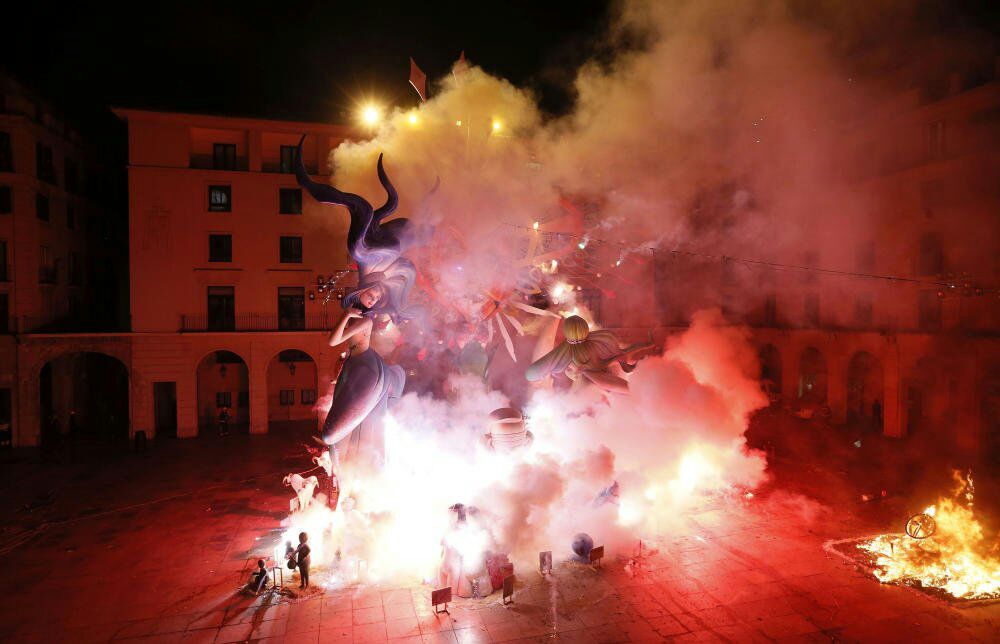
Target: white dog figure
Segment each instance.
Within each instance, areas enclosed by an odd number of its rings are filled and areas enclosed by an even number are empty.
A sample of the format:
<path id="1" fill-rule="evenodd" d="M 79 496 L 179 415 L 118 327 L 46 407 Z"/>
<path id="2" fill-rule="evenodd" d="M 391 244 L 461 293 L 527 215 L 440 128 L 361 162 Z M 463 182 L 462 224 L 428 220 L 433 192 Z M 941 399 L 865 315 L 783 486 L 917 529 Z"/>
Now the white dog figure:
<path id="1" fill-rule="evenodd" d="M 318 480 L 316 476 L 304 477 L 296 473 L 287 475 L 283 480 L 284 484 L 293 488 L 296 494 L 296 498 L 290 501 L 291 511 L 302 510 L 306 510 L 312 501 L 314 492 L 318 484 Z"/>
<path id="2" fill-rule="evenodd" d="M 333 469 L 333 462 L 331 458 L 329 450 L 324 450 L 320 456 L 311 458 L 315 465 L 319 466 L 326 472 L 327 476 L 331 476 Z"/>

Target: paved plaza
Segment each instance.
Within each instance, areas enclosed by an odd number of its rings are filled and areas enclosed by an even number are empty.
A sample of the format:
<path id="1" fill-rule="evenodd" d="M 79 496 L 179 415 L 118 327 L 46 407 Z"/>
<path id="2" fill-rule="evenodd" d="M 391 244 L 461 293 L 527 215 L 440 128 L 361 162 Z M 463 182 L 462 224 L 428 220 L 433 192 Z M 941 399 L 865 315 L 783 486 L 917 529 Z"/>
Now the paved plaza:
<path id="1" fill-rule="evenodd" d="M 268 593 L 255 598 L 235 592 L 246 579 L 248 560 L 270 552 L 288 506 L 288 491 L 281 486 L 281 475 L 301 466 L 303 451 L 297 442 L 272 435 L 166 442 L 142 454 L 121 453 L 109 460 L 38 464 L 26 459 L 5 464 L 1 541 L 7 592 L 0 609 L 0 639 L 13 642 L 324 642 L 475 643 L 479 642 L 844 641 L 995 642 L 1000 628 L 1000 603 L 959 607 L 912 589 L 880 585 L 824 546 L 827 541 L 894 529 L 891 504 L 873 513 L 837 510 L 772 485 L 754 498 L 710 499 L 685 517 L 686 528 L 650 542 L 639 571 L 626 571 L 623 558 L 632 552 L 610 552 L 600 570 L 572 562 L 557 562 L 553 576 L 542 578 L 536 570 L 519 570 L 513 605 L 501 606 L 499 592 L 485 600 L 460 600 L 447 614 L 435 615 L 429 603 L 430 587 L 367 586 L 324 590 L 324 570 L 317 567 L 311 575 L 316 588 L 304 595 Z"/>

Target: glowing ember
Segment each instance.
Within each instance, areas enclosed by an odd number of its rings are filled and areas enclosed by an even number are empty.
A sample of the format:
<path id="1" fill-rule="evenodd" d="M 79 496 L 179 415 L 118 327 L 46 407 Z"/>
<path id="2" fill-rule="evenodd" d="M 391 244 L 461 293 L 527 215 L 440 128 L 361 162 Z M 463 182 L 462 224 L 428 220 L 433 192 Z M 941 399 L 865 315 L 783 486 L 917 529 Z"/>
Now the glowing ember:
<path id="1" fill-rule="evenodd" d="M 875 557 L 875 576 L 883 583 L 903 584 L 943 590 L 956 598 L 969 599 L 1000 598 L 1000 546 L 997 539 L 984 534 L 983 528 L 972 511 L 973 486 L 971 475 L 963 479 L 956 471 L 955 477 L 960 486 L 953 498 L 943 498 L 916 517 L 922 518 L 915 537 L 905 534 L 892 534 L 880 535 L 856 546 Z"/>

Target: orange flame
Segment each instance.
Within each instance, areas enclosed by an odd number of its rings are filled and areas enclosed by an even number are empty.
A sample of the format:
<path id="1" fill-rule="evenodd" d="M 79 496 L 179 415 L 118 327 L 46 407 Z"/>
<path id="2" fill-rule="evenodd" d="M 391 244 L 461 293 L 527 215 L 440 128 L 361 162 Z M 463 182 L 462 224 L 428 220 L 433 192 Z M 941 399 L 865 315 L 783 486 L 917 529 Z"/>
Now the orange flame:
<path id="1" fill-rule="evenodd" d="M 983 599 L 1000 598 L 1000 552 L 996 536 L 985 535 L 982 527 L 972 511 L 973 489 L 971 473 L 964 478 L 957 471 L 954 475 L 960 486 L 951 499 L 944 497 L 923 511 L 936 522 L 936 529 L 930 536 L 920 539 L 904 534 L 890 534 L 880 535 L 856 546 L 875 557 L 875 576 L 883 583 L 901 584 L 940 589 L 957 598 L 968 599 Z"/>

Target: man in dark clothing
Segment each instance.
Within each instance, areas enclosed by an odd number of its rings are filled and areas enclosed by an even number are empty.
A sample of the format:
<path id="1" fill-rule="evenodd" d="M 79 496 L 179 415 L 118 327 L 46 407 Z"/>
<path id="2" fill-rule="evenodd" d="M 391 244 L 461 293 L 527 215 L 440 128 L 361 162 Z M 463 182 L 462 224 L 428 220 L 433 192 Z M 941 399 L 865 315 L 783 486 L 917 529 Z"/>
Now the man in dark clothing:
<path id="1" fill-rule="evenodd" d="M 299 545 L 294 552 L 296 558 L 296 562 L 299 569 L 301 582 L 300 583 L 300 588 L 305 588 L 309 586 L 310 548 L 307 543 L 308 537 L 306 532 L 299 533 Z"/>
<path id="2" fill-rule="evenodd" d="M 257 563 L 258 568 L 251 577 L 250 581 L 248 585 L 250 590 L 255 593 L 260 593 L 260 591 L 267 587 L 268 573 L 265 567 L 265 563 L 263 559 L 259 559 Z"/>
<path id="3" fill-rule="evenodd" d="M 224 437 L 229 435 L 229 429 L 228 429 L 230 417 L 229 409 L 226 407 L 222 407 L 219 412 L 218 417 L 219 435 Z"/>

